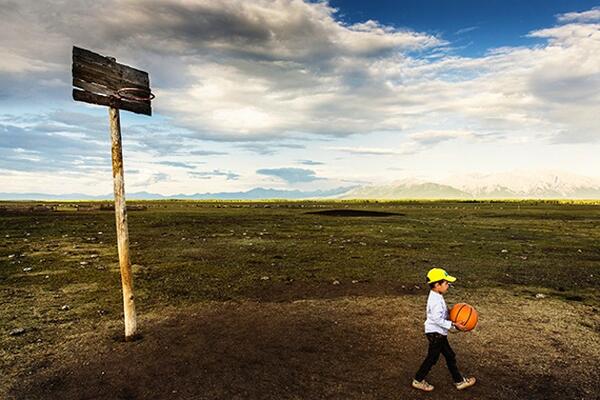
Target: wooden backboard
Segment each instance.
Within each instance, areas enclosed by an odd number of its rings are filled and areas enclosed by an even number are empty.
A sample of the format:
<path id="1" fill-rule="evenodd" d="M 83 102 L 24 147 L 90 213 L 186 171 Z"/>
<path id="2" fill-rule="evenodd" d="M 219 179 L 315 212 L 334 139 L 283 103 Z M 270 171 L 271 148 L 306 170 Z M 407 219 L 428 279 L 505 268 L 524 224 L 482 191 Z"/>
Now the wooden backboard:
<path id="1" fill-rule="evenodd" d="M 129 99 L 119 96 L 119 93 L 123 93 L 122 89 L 127 89 L 137 97 L 149 98 L 151 93 L 148 73 L 116 62 L 114 58 L 103 56 L 85 49 L 79 48 L 74 46 L 72 58 L 73 94 L 73 100 L 107 106 L 130 111 L 141 114 L 151 115 L 151 99 L 137 100 Z"/>

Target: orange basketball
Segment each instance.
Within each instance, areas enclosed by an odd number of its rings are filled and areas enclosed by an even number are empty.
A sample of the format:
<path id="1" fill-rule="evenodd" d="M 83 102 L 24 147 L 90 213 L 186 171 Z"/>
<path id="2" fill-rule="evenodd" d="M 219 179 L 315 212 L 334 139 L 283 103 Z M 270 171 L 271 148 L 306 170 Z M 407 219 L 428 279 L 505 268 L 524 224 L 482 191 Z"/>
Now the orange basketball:
<path id="1" fill-rule="evenodd" d="M 465 325 L 467 332 L 475 328 L 478 322 L 478 313 L 473 307 L 468 304 L 464 303 L 459 303 L 454 305 L 450 311 L 450 320 L 453 322 L 457 322 L 461 323 Z"/>

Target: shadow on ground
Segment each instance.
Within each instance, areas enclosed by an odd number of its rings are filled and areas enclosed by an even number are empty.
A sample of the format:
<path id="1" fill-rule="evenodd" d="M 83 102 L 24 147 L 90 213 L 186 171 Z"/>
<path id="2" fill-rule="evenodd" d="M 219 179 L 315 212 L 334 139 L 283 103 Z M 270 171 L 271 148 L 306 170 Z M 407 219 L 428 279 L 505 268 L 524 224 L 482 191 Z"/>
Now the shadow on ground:
<path id="1" fill-rule="evenodd" d="M 390 324 L 395 312 L 407 314 L 407 310 L 391 309 L 381 313 L 378 308 L 367 305 L 355 306 L 350 300 L 340 304 L 310 301 L 262 304 L 253 302 L 202 305 L 144 325 L 143 340 L 125 343 L 116 339 L 117 331 L 96 334 L 100 342 L 89 341 L 74 348 L 69 357 L 62 351 L 60 359 L 42 361 L 38 371 L 13 388 L 11 394 L 16 399 L 259 399 L 416 399 L 432 397 L 409 387 L 413 374 L 425 352 L 425 339 L 401 319 Z M 581 398 L 576 387 L 558 387 L 545 377 L 527 376 L 511 367 L 509 362 L 498 360 L 498 370 L 476 370 L 480 383 L 467 391 L 459 393 L 454 389 L 442 358 L 429 377 L 436 386 L 435 399 L 516 399 Z M 466 348 L 456 348 L 462 368 L 475 372 L 480 356 Z"/>

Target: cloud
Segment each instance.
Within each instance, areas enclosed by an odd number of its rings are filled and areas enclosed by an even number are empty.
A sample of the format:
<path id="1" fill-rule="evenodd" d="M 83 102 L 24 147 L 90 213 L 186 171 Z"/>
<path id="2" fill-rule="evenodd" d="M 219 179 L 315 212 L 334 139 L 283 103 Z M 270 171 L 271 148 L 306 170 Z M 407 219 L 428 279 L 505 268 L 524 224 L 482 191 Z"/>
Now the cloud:
<path id="1" fill-rule="evenodd" d="M 15 75 L 23 75 L 33 73 L 45 72 L 55 70 L 60 66 L 30 58 L 25 57 L 21 55 L 12 53 L 13 54 L 7 54 L 0 66 L 0 73 Z"/>
<path id="2" fill-rule="evenodd" d="M 165 173 L 154 173 L 148 178 L 142 181 L 136 182 L 138 181 L 132 182 L 131 186 L 136 188 L 143 187 L 151 186 L 158 183 L 165 182 L 169 181 L 171 179 L 169 175 Z"/>
<path id="3" fill-rule="evenodd" d="M 395 49 L 415 50 L 439 45 L 443 42 L 435 37 L 406 30 L 397 30 L 372 21 L 350 25 L 340 24 L 334 17 L 336 10 L 324 2 L 314 3 L 290 0 L 269 1 L 261 0 L 250 2 L 235 0 L 224 2 L 201 1 L 189 2 L 173 0 L 156 1 L 133 1 L 112 10 L 110 14 L 101 14 L 99 22 L 106 25 L 109 37 L 114 41 L 124 43 L 134 41 L 146 47 L 166 53 L 203 55 L 208 51 L 222 55 L 241 56 L 255 60 L 324 61 L 339 54 L 350 56 L 377 56 Z M 305 46 L 308 40 L 314 45 Z M 195 47 L 190 47 L 190 43 L 195 43 Z M 154 29 L 148 31 L 150 24 Z"/>
<path id="4" fill-rule="evenodd" d="M 291 167 L 287 168 L 261 169 L 257 170 L 256 173 L 269 176 L 274 176 L 283 180 L 288 183 L 292 183 L 311 182 L 317 180 L 323 179 L 316 176 L 316 172 L 312 170 L 306 169 L 296 168 Z"/>
<path id="5" fill-rule="evenodd" d="M 462 131 L 424 131 L 409 135 L 410 139 L 423 145 L 434 145 L 444 141 L 460 138 L 472 138 L 473 136 L 472 132 Z"/>
<path id="6" fill-rule="evenodd" d="M 194 150 L 189 152 L 189 154 L 194 155 L 204 156 L 219 155 L 226 155 L 229 153 L 225 152 L 214 151 L 202 150 Z"/>
<path id="7" fill-rule="evenodd" d="M 234 173 L 230 171 L 223 171 L 216 169 L 215 170 L 206 172 L 189 172 L 188 174 L 193 177 L 204 179 L 212 179 L 213 177 L 217 177 L 222 176 L 226 177 L 226 180 L 237 180 L 241 175 Z"/>
<path id="8" fill-rule="evenodd" d="M 44 130 L 44 124 L 36 123 L 23 126 L 18 126 L 14 124 L 0 123 L 0 168 L 5 170 L 20 171 L 62 171 L 66 173 L 83 172 L 84 170 L 110 168 L 110 155 L 108 147 L 92 137 L 83 130 L 79 132 L 74 132 L 68 129 L 62 131 L 53 126 L 49 130 Z"/>
<path id="9" fill-rule="evenodd" d="M 560 22 L 589 22 L 600 21 L 600 7 L 595 7 L 590 10 L 582 12 L 571 12 L 557 15 L 557 20 Z"/>
<path id="10" fill-rule="evenodd" d="M 65 6 L 59 2 L 13 3 L 6 16 L 0 45 L 8 57 L 34 57 L 49 65 L 29 72 L 27 79 L 31 82 L 57 80 L 67 92 L 70 85 L 70 45 L 74 43 L 117 58 L 121 62 L 149 71 L 157 95 L 154 105 L 156 112 L 174 117 L 173 121 L 195 132 L 197 137 L 220 141 L 270 139 L 299 132 L 339 135 L 368 131 L 379 105 L 367 107 L 352 100 L 355 88 L 374 95 L 384 86 L 364 68 L 383 58 L 398 57 L 404 53 L 429 50 L 445 44 L 443 40 L 428 34 L 390 27 L 371 20 L 351 25 L 336 20 L 336 9 L 323 2 L 314 3 L 294 0 L 254 1 L 231 0 L 227 2 L 158 0 L 122 2 L 108 1 Z M 0 84 L 14 82 L 14 75 L 0 75 Z M 42 43 L 48 47 L 40 51 L 34 43 Z M 10 88 L 14 95 L 23 81 Z"/>
<path id="11" fill-rule="evenodd" d="M 194 165 L 192 165 L 185 163 L 181 162 L 167 161 L 160 161 L 155 163 L 158 164 L 175 167 L 179 168 L 192 169 L 198 168 Z"/>
<path id="12" fill-rule="evenodd" d="M 310 160 L 297 160 L 298 163 L 305 165 L 323 165 L 326 163 Z"/>
<path id="13" fill-rule="evenodd" d="M 237 145 L 237 147 L 260 155 L 272 155 L 283 149 L 304 149 L 306 145 L 287 143 L 258 142 L 253 142 L 251 143 L 245 143 Z"/>
<path id="14" fill-rule="evenodd" d="M 394 149 L 384 148 L 378 148 L 356 147 L 329 147 L 328 149 L 347 153 L 355 155 L 376 155 L 380 156 L 383 155 L 392 156 L 414 154 L 418 149 L 410 144 L 405 146 L 405 148 Z"/>
<path id="15" fill-rule="evenodd" d="M 373 183 L 374 182 L 365 180 L 347 179 L 342 179 L 339 181 L 346 183 L 351 183 L 355 185 L 372 185 Z"/>
<path id="16" fill-rule="evenodd" d="M 456 31 L 455 34 L 456 35 L 461 35 L 479 29 L 479 27 L 477 26 L 471 26 L 469 27 L 463 28 Z"/>
<path id="17" fill-rule="evenodd" d="M 457 57 L 443 52 L 444 41 L 429 35 L 389 28 L 372 21 L 348 26 L 336 20 L 334 10 L 327 6 L 304 3 L 284 8 L 284 1 L 271 4 L 271 9 L 281 20 L 266 22 L 273 35 L 268 38 L 254 23 L 264 20 L 264 8 L 251 6 L 237 10 L 227 7 L 217 15 L 244 20 L 243 30 L 252 33 L 243 40 L 240 33 L 215 29 L 218 33 L 201 39 L 211 57 L 193 58 L 194 62 L 187 70 L 191 84 L 184 96 L 172 97 L 169 90 L 165 91 L 164 111 L 177 116 L 180 123 L 201 137 L 217 140 L 275 140 L 301 132 L 337 137 L 383 131 L 459 129 L 466 124 L 481 132 L 501 130 L 528 135 L 543 132 L 550 136 L 565 132 L 584 140 L 590 140 L 588 131 L 594 122 L 583 109 L 591 107 L 598 93 L 598 63 L 594 62 L 598 50 L 598 25 L 582 23 L 563 25 L 531 32 L 530 36 L 547 40 L 547 45 L 529 48 L 502 48 L 478 58 Z M 413 55 L 413 50 L 434 51 L 439 55 L 430 59 Z M 445 126 L 423 126 L 425 114 L 432 120 L 444 121 Z M 273 150 L 258 150 L 259 154 L 274 154 Z M 209 18 L 205 23 L 212 27 L 216 19 Z M 557 110 L 558 103 L 570 111 Z"/>
<path id="18" fill-rule="evenodd" d="M 405 133 L 404 140 L 392 147 L 380 148 L 376 148 L 357 146 L 350 146 L 328 147 L 329 150 L 344 152 L 352 155 L 375 156 L 403 156 L 415 154 L 431 148 L 442 142 L 458 139 L 467 139 L 473 141 L 481 141 L 500 136 L 500 134 L 492 132 L 480 133 L 473 133 L 469 131 L 459 130 L 427 130 L 411 133 Z"/>

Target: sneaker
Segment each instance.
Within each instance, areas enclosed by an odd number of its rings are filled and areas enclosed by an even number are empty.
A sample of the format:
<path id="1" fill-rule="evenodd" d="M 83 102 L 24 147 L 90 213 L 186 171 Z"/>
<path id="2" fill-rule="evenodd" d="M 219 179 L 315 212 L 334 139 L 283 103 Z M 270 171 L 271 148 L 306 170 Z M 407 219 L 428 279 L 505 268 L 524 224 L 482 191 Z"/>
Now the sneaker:
<path id="1" fill-rule="evenodd" d="M 455 384 L 455 385 L 458 390 L 462 390 L 472 386 L 476 383 L 476 381 L 475 377 L 471 377 L 467 378 L 463 378 L 463 381 L 456 383 Z"/>
<path id="2" fill-rule="evenodd" d="M 433 386 L 424 380 L 422 381 L 418 381 L 415 379 L 413 379 L 412 383 L 412 387 L 414 388 L 428 392 L 432 391 L 434 388 L 434 386 Z"/>

